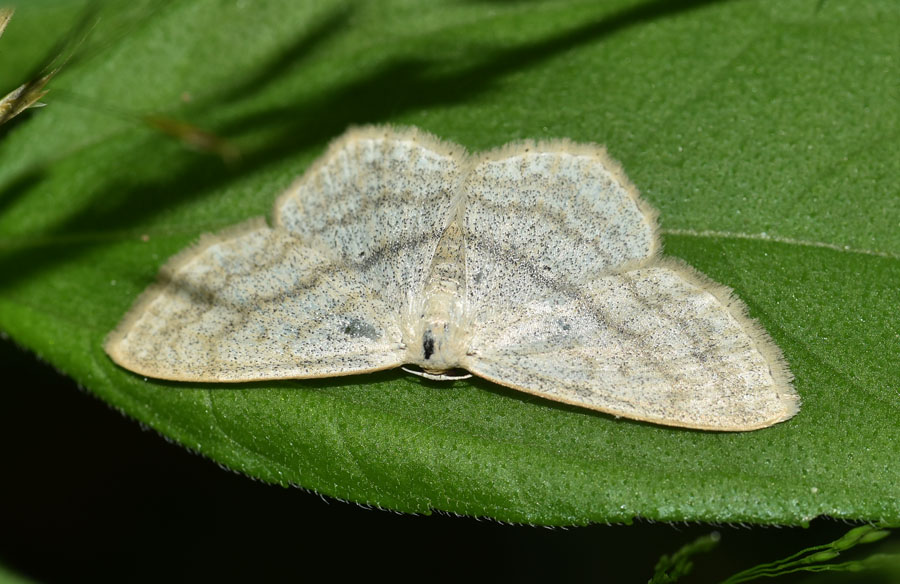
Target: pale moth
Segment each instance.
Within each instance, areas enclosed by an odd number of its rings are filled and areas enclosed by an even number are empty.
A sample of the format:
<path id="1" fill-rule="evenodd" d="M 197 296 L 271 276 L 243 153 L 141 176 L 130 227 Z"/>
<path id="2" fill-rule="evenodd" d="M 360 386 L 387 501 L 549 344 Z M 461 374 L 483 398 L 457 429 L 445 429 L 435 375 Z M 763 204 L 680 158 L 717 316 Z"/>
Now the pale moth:
<path id="1" fill-rule="evenodd" d="M 208 236 L 171 259 L 105 342 L 106 352 L 122 367 L 149 377 L 192 382 L 237 382 L 350 375 L 410 365 L 410 371 L 431 379 L 459 379 L 459 369 L 511 388 L 620 417 L 689 428 L 733 431 L 759 429 L 788 419 L 798 411 L 799 401 L 780 350 L 732 292 L 681 262 L 661 256 L 655 212 L 601 147 L 563 141 L 515 143 L 477 155 L 414 128 L 366 127 L 349 130 L 276 202 L 271 228 L 262 217 Z"/>

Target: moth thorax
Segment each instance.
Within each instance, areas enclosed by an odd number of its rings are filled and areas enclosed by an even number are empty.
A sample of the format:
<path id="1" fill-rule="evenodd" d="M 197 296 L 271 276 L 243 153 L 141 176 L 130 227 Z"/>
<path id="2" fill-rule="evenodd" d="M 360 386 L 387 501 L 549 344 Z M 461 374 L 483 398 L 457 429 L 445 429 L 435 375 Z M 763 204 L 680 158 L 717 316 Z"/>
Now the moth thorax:
<path id="1" fill-rule="evenodd" d="M 448 310 L 447 304 L 433 305 L 434 310 L 426 310 L 425 314 L 416 327 L 416 339 L 413 343 L 413 362 L 429 372 L 439 372 L 458 367 L 465 351 L 467 330 L 463 324 L 460 301 L 458 297 L 440 294 L 432 297 L 431 300 L 442 300 L 451 306 Z"/>
<path id="2" fill-rule="evenodd" d="M 453 222 L 445 231 L 435 251 L 423 295 L 422 309 L 418 321 L 415 325 L 410 358 L 428 372 L 448 370 L 457 367 L 465 351 L 466 331 L 464 324 L 465 266 L 463 237 L 457 223 Z"/>

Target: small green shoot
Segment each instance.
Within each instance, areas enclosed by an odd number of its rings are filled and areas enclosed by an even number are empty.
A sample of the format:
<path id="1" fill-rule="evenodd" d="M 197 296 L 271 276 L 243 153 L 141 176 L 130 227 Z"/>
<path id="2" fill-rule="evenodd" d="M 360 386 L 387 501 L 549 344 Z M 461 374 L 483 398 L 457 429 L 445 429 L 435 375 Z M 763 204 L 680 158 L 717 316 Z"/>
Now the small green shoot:
<path id="1" fill-rule="evenodd" d="M 900 555 L 877 553 L 861 559 L 828 564 L 844 552 L 856 546 L 880 541 L 891 534 L 889 528 L 896 528 L 894 524 L 870 525 L 853 528 L 839 539 L 827 544 L 810 547 L 778 561 L 758 565 L 733 575 L 721 584 L 736 584 L 754 581 L 761 578 L 771 578 L 799 572 L 856 572 L 878 569 L 900 562 Z M 689 574 L 693 567 L 692 557 L 700 553 L 709 552 L 717 546 L 721 538 L 719 532 L 712 532 L 684 546 L 672 555 L 663 555 L 656 565 L 653 577 L 649 580 L 648 584 L 670 584 Z"/>
<path id="2" fill-rule="evenodd" d="M 846 571 L 857 572 L 877 567 L 887 559 L 891 557 L 884 554 L 874 554 L 864 559 L 833 563 L 827 563 L 839 557 L 841 553 L 853 548 L 858 545 L 874 543 L 890 535 L 890 531 L 883 527 L 894 527 L 890 525 L 873 525 L 869 524 L 854 528 L 838 539 L 827 544 L 810 547 L 778 561 L 762 564 L 735 574 L 723 582 L 723 584 L 735 584 L 752 581 L 762 577 L 772 578 L 798 572 L 842 572 Z"/>
<path id="3" fill-rule="evenodd" d="M 693 567 L 692 557 L 698 554 L 712 551 L 719 543 L 721 536 L 717 531 L 703 536 L 687 544 L 671 555 L 663 555 L 656 564 L 654 574 L 648 584 L 667 584 L 675 582 L 682 577 L 690 573 Z"/>

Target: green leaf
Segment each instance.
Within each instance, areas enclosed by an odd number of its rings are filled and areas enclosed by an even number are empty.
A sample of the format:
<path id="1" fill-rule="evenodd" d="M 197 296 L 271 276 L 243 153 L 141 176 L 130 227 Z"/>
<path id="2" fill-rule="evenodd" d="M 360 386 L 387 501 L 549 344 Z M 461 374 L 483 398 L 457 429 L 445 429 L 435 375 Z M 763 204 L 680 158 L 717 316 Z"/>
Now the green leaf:
<path id="1" fill-rule="evenodd" d="M 0 329 L 126 414 L 225 466 L 269 482 L 298 485 L 332 496 L 413 513 L 440 510 L 521 522 L 556 524 L 653 519 L 804 524 L 820 514 L 857 519 L 900 520 L 900 443 L 897 439 L 900 280 L 899 111 L 898 102 L 900 6 L 891 0 L 833 0 L 482 2 L 225 2 L 183 1 L 104 4 L 97 26 L 48 88 L 45 108 L 27 111 L 0 129 Z M 521 138 L 561 137 L 605 143 L 660 213 L 666 250 L 735 290 L 784 350 L 804 402 L 798 417 L 767 430 L 735 434 L 688 431 L 638 423 L 548 402 L 480 381 L 439 385 L 396 372 L 350 378 L 227 386 L 166 383 L 144 379 L 113 366 L 100 344 L 168 257 L 204 233 L 268 212 L 276 196 L 350 123 L 412 123 L 476 151 Z M 0 40 L 0 94 L 19 86 L 77 23 L 80 5 L 40 2 L 21 7 Z M 241 149 L 241 161 L 228 166 L 209 152 L 190 152 L 186 137 L 143 122 L 150 115 L 162 115 L 211 132 Z"/>

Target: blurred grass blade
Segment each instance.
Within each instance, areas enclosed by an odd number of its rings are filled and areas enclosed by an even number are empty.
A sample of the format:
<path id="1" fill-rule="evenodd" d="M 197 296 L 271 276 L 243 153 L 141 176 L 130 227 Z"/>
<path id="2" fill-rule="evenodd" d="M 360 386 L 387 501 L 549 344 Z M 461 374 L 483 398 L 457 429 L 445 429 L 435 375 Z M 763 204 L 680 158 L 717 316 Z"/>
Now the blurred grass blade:
<path id="1" fill-rule="evenodd" d="M 8 24 L 14 13 L 14 8 L 0 8 L 0 36 L 1 38 Z"/>
<path id="2" fill-rule="evenodd" d="M 38 101 L 48 93 L 47 85 L 75 55 L 79 46 L 84 42 L 96 22 L 95 16 L 96 6 L 92 4 L 84 11 L 81 19 L 48 55 L 44 62 L 37 71 L 28 76 L 30 80 L 20 85 L 0 99 L 0 125 L 3 125 L 29 108 L 43 107 L 45 104 Z M 0 38 L 14 13 L 13 8 L 0 9 Z"/>
<path id="3" fill-rule="evenodd" d="M 225 163 L 234 164 L 240 159 L 240 151 L 234 144 L 215 134 L 190 123 L 170 117 L 161 115 L 145 115 L 141 119 L 151 127 L 178 140 L 188 147 L 194 150 L 218 155 Z"/>

